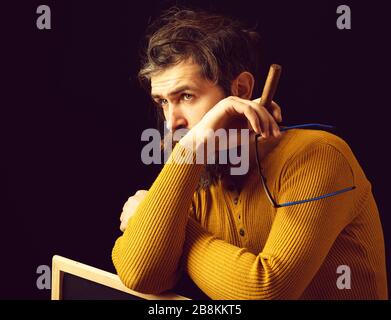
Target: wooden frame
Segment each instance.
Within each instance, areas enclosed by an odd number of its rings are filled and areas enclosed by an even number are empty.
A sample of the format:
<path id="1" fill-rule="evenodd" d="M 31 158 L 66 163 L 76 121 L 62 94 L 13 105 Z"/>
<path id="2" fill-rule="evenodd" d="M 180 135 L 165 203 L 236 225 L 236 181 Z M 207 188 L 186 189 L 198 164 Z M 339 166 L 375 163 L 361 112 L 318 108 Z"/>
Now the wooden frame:
<path id="1" fill-rule="evenodd" d="M 61 256 L 55 255 L 52 259 L 52 275 L 51 298 L 53 300 L 62 300 L 62 282 L 64 273 L 68 273 L 88 280 L 126 293 L 147 300 L 190 300 L 189 298 L 169 292 L 157 295 L 140 293 L 126 287 L 121 281 L 118 276 L 109 272 L 84 264 Z"/>

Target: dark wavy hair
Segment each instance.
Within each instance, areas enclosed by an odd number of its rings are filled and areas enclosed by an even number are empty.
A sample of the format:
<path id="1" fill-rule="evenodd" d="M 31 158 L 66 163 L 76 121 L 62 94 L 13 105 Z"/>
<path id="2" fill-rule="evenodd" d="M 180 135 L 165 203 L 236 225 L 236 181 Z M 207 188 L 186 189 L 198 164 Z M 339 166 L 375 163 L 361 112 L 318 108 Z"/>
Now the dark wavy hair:
<path id="1" fill-rule="evenodd" d="M 142 53 L 142 66 L 138 76 L 139 80 L 144 88 L 149 92 L 151 76 L 156 73 L 190 58 L 200 66 L 202 71 L 202 76 L 220 86 L 227 96 L 231 94 L 231 83 L 241 72 L 248 71 L 257 79 L 260 66 L 260 37 L 258 33 L 244 26 L 241 22 L 225 16 L 200 10 L 181 9 L 176 6 L 166 11 L 149 26 L 146 37 L 146 45 Z"/>

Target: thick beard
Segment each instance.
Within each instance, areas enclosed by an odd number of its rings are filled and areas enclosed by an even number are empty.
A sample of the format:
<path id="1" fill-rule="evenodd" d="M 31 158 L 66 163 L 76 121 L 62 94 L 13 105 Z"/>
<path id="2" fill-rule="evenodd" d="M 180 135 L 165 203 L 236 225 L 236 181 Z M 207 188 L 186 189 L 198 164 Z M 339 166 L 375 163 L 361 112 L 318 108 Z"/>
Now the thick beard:
<path id="1" fill-rule="evenodd" d="M 200 177 L 196 191 L 203 190 L 207 189 L 214 184 L 216 184 L 224 177 L 229 175 L 230 169 L 229 164 L 222 164 L 217 163 L 213 164 L 206 164 L 203 172 Z M 161 141 L 161 147 L 162 151 L 167 150 L 169 145 L 172 144 L 172 151 L 178 142 L 178 141 L 173 140 L 173 135 L 170 131 Z"/>

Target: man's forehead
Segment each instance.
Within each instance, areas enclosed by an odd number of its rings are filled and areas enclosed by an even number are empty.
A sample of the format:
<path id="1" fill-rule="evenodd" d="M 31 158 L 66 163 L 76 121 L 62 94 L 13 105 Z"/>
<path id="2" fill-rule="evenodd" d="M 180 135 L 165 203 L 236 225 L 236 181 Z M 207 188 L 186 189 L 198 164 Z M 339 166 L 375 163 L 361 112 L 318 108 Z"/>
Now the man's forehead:
<path id="1" fill-rule="evenodd" d="M 178 87 L 187 85 L 189 86 L 200 85 L 200 82 L 203 80 L 201 76 L 201 69 L 198 64 L 193 63 L 189 63 L 183 62 L 179 64 L 166 69 L 156 74 L 151 77 L 151 91 L 152 95 L 157 94 L 163 94 L 167 91 L 169 91 Z"/>

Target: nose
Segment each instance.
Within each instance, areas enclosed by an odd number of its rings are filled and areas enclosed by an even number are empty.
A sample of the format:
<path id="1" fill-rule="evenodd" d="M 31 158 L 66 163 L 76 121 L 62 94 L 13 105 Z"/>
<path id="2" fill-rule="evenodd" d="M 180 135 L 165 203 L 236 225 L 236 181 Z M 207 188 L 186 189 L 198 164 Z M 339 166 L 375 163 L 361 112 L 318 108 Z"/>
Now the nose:
<path id="1" fill-rule="evenodd" d="M 186 119 L 179 108 L 171 104 L 169 106 L 167 116 L 166 114 L 167 127 L 171 132 L 175 132 L 177 130 L 182 128 L 186 128 L 188 124 Z"/>

